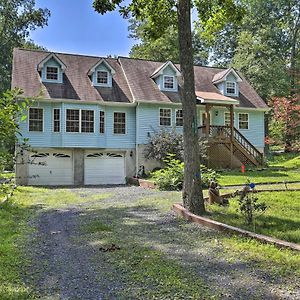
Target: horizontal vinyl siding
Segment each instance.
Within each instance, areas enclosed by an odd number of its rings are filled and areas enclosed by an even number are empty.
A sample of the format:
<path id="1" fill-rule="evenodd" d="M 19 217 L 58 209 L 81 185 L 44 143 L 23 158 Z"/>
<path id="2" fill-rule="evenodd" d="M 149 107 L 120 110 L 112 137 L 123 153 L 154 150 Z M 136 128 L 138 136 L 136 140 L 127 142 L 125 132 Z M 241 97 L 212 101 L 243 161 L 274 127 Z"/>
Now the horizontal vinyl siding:
<path id="1" fill-rule="evenodd" d="M 135 147 L 135 107 L 110 107 L 90 104 L 62 103 L 45 103 L 40 102 L 31 106 L 44 108 L 44 132 L 28 132 L 28 118 L 20 124 L 20 129 L 22 136 L 29 139 L 29 144 L 33 147 L 55 147 L 78 148 L 114 148 L 127 149 Z M 94 133 L 70 133 L 66 132 L 66 109 L 77 109 L 94 110 Z M 113 134 L 113 111 L 126 112 L 126 135 L 117 135 Z M 52 114 L 53 108 L 61 108 L 61 129 L 60 133 L 54 133 L 52 130 Z M 99 134 L 99 110 L 105 111 L 105 134 Z"/>

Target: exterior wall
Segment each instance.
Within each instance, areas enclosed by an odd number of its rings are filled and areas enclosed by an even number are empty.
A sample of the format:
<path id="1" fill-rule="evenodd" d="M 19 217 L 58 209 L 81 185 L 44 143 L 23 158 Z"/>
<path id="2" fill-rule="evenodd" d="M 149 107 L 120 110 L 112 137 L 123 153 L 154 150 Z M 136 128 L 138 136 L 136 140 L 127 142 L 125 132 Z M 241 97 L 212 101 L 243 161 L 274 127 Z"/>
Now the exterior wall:
<path id="1" fill-rule="evenodd" d="M 51 58 L 45 63 L 41 73 L 41 77 L 43 82 L 47 82 L 62 83 L 63 81 L 63 74 L 61 69 L 61 65 L 53 58 Z M 47 67 L 58 67 L 58 72 L 59 70 L 58 76 L 58 80 L 47 80 L 46 77 L 46 71 Z"/>
<path id="2" fill-rule="evenodd" d="M 29 138 L 29 144 L 33 147 L 49 147 L 84 148 L 116 148 L 129 149 L 135 147 L 135 133 L 136 129 L 135 122 L 135 107 L 103 106 L 96 104 L 59 103 L 52 103 L 40 101 L 31 106 L 36 107 L 41 107 L 44 111 L 44 132 L 28 132 L 28 118 L 20 124 L 20 130 L 24 138 Z M 87 109 L 94 110 L 95 114 L 94 115 L 94 133 L 67 133 L 65 128 L 66 120 L 66 109 Z M 113 112 L 126 112 L 126 134 L 113 134 Z M 60 133 L 54 133 L 52 128 L 53 108 L 61 108 L 61 129 Z M 99 110 L 105 111 L 105 134 L 99 134 Z"/>

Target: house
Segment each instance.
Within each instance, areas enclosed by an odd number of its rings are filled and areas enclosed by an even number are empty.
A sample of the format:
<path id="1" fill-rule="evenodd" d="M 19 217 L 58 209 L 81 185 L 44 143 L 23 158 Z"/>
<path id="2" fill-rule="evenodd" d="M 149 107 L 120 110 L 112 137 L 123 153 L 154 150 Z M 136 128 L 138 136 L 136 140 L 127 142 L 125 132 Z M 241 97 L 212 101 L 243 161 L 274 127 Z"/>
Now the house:
<path id="1" fill-rule="evenodd" d="M 157 166 L 157 162 L 146 160 L 142 152 L 150 137 L 161 129 L 182 131 L 183 119 L 179 92 L 181 79 L 180 67 L 170 62 L 160 62 L 132 59 L 126 57 L 106 58 L 20 49 L 14 49 L 12 87 L 19 87 L 25 92 L 22 96 L 33 100 L 26 120 L 20 122 L 20 129 L 22 136 L 29 139 L 29 143 L 34 151 L 20 151 L 16 166 L 18 184 L 41 185 L 74 185 L 121 184 L 125 183 L 125 178 L 134 176 L 142 164 L 148 171 Z M 210 67 L 195 66 L 195 90 L 197 98 L 197 110 L 199 135 L 209 139 L 209 164 L 227 167 L 239 166 L 242 162 L 260 165 L 264 148 L 264 115 L 268 107 L 242 75 L 233 69 L 222 69 Z"/>

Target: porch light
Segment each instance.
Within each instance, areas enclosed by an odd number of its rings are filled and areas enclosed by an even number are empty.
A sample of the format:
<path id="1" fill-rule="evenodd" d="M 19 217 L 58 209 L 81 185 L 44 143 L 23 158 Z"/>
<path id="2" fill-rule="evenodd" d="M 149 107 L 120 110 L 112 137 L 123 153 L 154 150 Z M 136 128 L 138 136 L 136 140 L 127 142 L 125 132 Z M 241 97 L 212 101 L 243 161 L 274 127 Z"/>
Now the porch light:
<path id="1" fill-rule="evenodd" d="M 217 110 L 215 113 L 215 116 L 218 116 L 219 112 Z"/>

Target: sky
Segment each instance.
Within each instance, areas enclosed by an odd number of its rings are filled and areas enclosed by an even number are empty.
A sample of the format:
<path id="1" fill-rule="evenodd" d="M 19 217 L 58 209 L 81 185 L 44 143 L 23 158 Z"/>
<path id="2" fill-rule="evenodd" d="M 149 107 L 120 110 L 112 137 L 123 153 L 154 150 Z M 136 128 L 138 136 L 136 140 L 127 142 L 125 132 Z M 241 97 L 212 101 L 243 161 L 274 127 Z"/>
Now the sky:
<path id="1" fill-rule="evenodd" d="M 36 7 L 47 8 L 50 10 L 51 14 L 48 21 L 48 26 L 31 32 L 30 38 L 37 44 L 46 47 L 49 51 L 100 56 L 115 55 L 124 56 L 128 56 L 131 48 L 137 42 L 128 38 L 128 21 L 123 19 L 117 12 L 109 13 L 103 16 L 95 12 L 92 6 L 93 0 L 36 0 Z"/>

